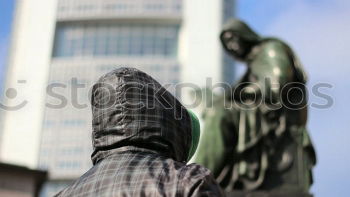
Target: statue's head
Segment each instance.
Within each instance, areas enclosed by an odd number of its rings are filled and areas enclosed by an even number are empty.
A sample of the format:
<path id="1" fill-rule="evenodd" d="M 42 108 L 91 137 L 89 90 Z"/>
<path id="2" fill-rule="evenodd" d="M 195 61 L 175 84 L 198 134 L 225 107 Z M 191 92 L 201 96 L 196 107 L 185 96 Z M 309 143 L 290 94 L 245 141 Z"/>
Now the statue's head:
<path id="1" fill-rule="evenodd" d="M 227 51 L 236 58 L 240 60 L 245 60 L 247 56 L 255 45 L 258 44 L 261 39 L 258 34 L 253 31 L 246 23 L 237 19 L 230 19 L 226 25 L 225 25 L 223 30 L 220 36 L 221 41 L 223 45 L 226 50 Z"/>

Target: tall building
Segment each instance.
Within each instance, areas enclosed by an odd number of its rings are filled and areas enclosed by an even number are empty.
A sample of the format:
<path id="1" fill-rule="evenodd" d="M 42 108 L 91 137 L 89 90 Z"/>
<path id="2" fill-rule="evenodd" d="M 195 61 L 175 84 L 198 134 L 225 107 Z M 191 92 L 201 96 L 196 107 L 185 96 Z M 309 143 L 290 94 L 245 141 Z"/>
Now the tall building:
<path id="1" fill-rule="evenodd" d="M 90 155 L 92 151 L 91 142 L 91 114 L 88 96 L 92 84 L 103 74 L 121 66 L 132 66 L 147 72 L 163 84 L 176 84 L 182 82 L 191 82 L 203 88 L 206 84 L 206 78 L 210 77 L 213 82 L 232 82 L 234 73 L 232 61 L 227 61 L 219 41 L 219 34 L 225 20 L 234 15 L 234 0 L 211 0 L 205 3 L 200 0 L 106 0 L 18 0 L 13 32 L 12 46 L 5 90 L 12 91 L 16 89 L 18 94 L 16 98 L 10 97 L 3 101 L 8 106 L 17 106 L 23 101 L 26 105 L 16 110 L 2 110 L 4 116 L 2 124 L 4 133 L 0 145 L 0 159 L 6 161 L 49 170 L 49 180 L 41 194 L 43 196 L 51 196 L 59 190 L 81 175 L 91 167 Z M 186 98 L 186 90 L 181 97 Z"/>
<path id="2" fill-rule="evenodd" d="M 7 66 L 6 78 L 4 84 L 4 95 L 0 106 L 1 126 L 2 133 L 0 145 L 0 160 L 7 163 L 12 163 L 33 168 L 37 167 L 39 146 L 45 108 L 46 88 L 48 75 L 50 67 L 51 55 L 55 26 L 57 2 L 53 0 L 17 0 L 12 28 L 11 42 Z"/>

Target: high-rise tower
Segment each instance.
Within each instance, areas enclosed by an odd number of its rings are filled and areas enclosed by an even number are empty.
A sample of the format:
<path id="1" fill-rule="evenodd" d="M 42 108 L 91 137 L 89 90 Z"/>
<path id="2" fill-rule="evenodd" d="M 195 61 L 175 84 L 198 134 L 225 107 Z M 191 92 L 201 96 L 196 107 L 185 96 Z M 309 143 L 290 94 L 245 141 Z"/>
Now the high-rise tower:
<path id="1" fill-rule="evenodd" d="M 132 66 L 150 74 L 163 84 L 176 84 L 182 82 L 194 83 L 201 87 L 205 86 L 206 78 L 211 77 L 213 82 L 231 82 L 233 78 L 233 64 L 226 60 L 219 39 L 219 33 L 225 20 L 234 14 L 234 0 L 212 0 L 204 2 L 200 0 L 52 0 L 18 0 L 14 25 L 8 72 L 5 91 L 15 87 L 18 94 L 16 98 L 6 98 L 4 102 L 7 106 L 14 106 L 26 102 L 25 106 L 15 110 L 3 110 L 3 135 L 0 145 L 0 159 L 7 161 L 47 169 L 50 174 L 50 180 L 42 192 L 42 196 L 50 196 L 74 179 L 78 177 L 91 167 L 90 155 L 92 151 L 91 144 L 91 115 L 88 97 L 91 85 L 103 74 L 121 66 Z"/>

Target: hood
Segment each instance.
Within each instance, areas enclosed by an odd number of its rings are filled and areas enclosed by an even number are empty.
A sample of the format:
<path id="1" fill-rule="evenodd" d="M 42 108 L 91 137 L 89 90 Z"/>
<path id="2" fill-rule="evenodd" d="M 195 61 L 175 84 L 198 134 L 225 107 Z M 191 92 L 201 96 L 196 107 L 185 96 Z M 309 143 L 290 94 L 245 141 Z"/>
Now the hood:
<path id="1" fill-rule="evenodd" d="M 230 19 L 224 26 L 223 31 L 221 32 L 231 31 L 235 33 L 239 36 L 245 40 L 253 42 L 257 42 L 261 40 L 260 36 L 247 25 L 247 24 L 240 20 L 236 19 Z"/>
<path id="2" fill-rule="evenodd" d="M 228 53 L 237 59 L 243 61 L 247 61 L 247 58 L 252 51 L 252 50 L 256 45 L 260 43 L 261 39 L 248 25 L 241 21 L 236 19 L 230 19 L 226 25 L 224 27 L 220 36 L 221 41 L 224 48 Z"/>
<path id="3" fill-rule="evenodd" d="M 92 111 L 92 133 L 93 151 L 92 156 L 93 165 L 112 153 L 120 151 L 131 151 L 135 150 L 140 151 L 151 151 L 166 157 L 170 157 L 177 161 L 186 161 L 190 151 L 192 134 L 191 131 L 191 119 L 189 114 L 181 103 L 169 92 L 150 76 L 145 73 L 134 68 L 119 68 L 101 77 L 93 87 L 91 99 Z"/>

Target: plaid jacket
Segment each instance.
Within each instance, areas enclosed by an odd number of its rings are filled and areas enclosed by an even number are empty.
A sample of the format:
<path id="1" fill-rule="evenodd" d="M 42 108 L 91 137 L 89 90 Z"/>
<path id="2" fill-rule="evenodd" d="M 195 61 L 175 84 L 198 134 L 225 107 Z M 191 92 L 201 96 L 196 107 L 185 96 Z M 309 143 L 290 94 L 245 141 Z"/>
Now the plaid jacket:
<path id="1" fill-rule="evenodd" d="M 92 136 L 94 150 L 92 154 L 93 167 L 70 186 L 55 196 L 92 196 L 104 196 L 108 197 L 123 196 L 127 197 L 138 196 L 222 196 L 221 190 L 213 178 L 209 170 L 197 164 L 186 165 L 191 144 L 191 121 L 188 113 L 178 100 L 167 91 L 161 85 L 148 75 L 136 69 L 130 68 L 121 68 L 102 76 L 94 86 L 92 95 L 93 131 Z"/>

